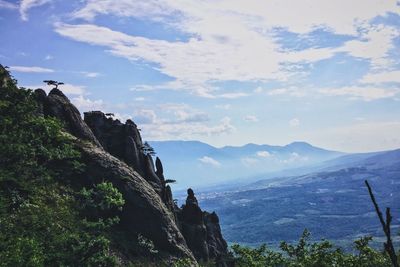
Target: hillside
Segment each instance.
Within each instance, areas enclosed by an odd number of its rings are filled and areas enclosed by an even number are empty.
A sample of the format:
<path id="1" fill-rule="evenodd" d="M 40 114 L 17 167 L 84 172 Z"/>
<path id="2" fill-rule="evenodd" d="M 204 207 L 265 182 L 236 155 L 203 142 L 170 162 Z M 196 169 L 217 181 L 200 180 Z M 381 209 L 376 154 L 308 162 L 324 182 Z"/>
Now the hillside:
<path id="1" fill-rule="evenodd" d="M 229 192 L 205 193 L 201 195 L 200 202 L 203 206 L 217 211 L 222 216 L 221 225 L 228 241 L 242 242 L 248 244 L 256 244 L 266 242 L 274 246 L 282 239 L 289 240 L 296 240 L 305 227 L 312 232 L 314 239 L 327 238 L 350 249 L 351 243 L 355 238 L 366 235 L 382 236 L 381 228 L 369 198 L 367 189 L 364 184 L 365 179 L 369 180 L 374 188 L 381 207 L 390 207 L 394 218 L 392 225 L 394 233 L 400 228 L 400 171 L 400 150 L 384 152 L 364 154 L 347 158 L 340 158 L 335 161 L 339 165 L 333 164 L 327 170 L 296 176 L 270 178 L 233 189 Z"/>
<path id="2" fill-rule="evenodd" d="M 175 205 L 168 181 L 164 178 L 162 161 L 157 157 L 154 165 L 153 158 L 145 148 L 136 124 L 129 119 L 125 124 L 113 119 L 98 111 L 85 113 L 84 121 L 77 109 L 59 89 L 55 88 L 47 95 L 41 88 L 34 91 L 19 89 L 7 70 L 0 65 L 0 109 L 1 113 L 0 132 L 0 223 L 0 250 L 1 266 L 169 266 L 173 263 L 177 266 L 197 265 L 197 261 L 222 266 L 226 266 L 227 245 L 222 236 L 217 215 L 201 210 L 196 202 L 190 201 L 181 207 Z M 194 199 L 193 191 L 187 198 Z"/>
<path id="3" fill-rule="evenodd" d="M 48 95 L 41 88 L 34 91 L 20 88 L 5 69 L 0 66 L 0 250 L 1 266 L 172 266 L 176 267 L 199 266 L 237 266 L 241 267 L 260 266 L 390 266 L 389 256 L 371 248 L 369 236 L 355 240 L 356 254 L 346 253 L 326 241 L 310 243 L 308 228 L 314 232 L 316 237 L 330 237 L 336 241 L 338 234 L 352 239 L 365 234 L 378 234 L 379 228 L 372 224 L 374 213 L 369 210 L 362 214 L 364 207 L 368 203 L 366 194 L 359 185 L 361 175 L 371 180 L 384 204 L 394 207 L 393 216 L 398 217 L 398 198 L 399 150 L 346 159 L 338 158 L 339 162 L 348 164 L 348 168 L 299 176 L 265 180 L 231 191 L 195 195 L 192 189 L 188 189 L 180 208 L 174 198 L 160 157 L 153 158 L 156 151 L 143 141 L 136 124 L 130 119 L 123 123 L 100 111 L 85 112 L 83 119 L 77 109 L 59 89 L 53 88 Z M 190 142 L 198 156 L 213 149 L 215 153 L 207 155 L 252 154 L 267 146 L 248 145 L 241 148 L 228 147 L 216 149 L 198 142 Z M 332 153 L 303 143 L 295 143 L 284 147 L 274 147 L 283 154 L 304 153 L 326 155 Z M 303 232 L 297 245 L 281 242 L 280 251 L 268 249 L 264 246 L 255 249 L 234 245 L 229 249 L 224 237 L 228 236 L 228 241 L 255 244 L 268 241 L 272 246 L 284 239 L 292 241 L 300 236 Z M 221 221 L 216 213 L 204 211 L 199 207 L 207 207 L 222 213 Z M 340 206 L 344 200 L 351 202 L 351 207 Z M 176 151 L 186 152 L 177 141 Z M 397 229 L 397 221 L 392 226 Z M 169 149 L 176 150 L 172 144 Z"/>

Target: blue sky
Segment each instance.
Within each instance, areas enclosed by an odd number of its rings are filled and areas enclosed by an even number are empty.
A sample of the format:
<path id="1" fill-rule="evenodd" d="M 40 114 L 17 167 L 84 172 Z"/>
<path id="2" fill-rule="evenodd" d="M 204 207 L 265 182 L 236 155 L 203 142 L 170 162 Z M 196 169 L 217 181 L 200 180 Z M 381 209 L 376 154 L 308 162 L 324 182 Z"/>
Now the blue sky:
<path id="1" fill-rule="evenodd" d="M 81 111 L 102 110 L 114 113 L 123 120 L 131 117 L 141 127 L 144 140 L 200 140 L 216 146 L 252 143 L 282 145 L 295 141 L 306 141 L 317 146 L 349 152 L 361 152 L 400 148 L 400 1 L 380 0 L 304 0 L 300 1 L 278 0 L 271 1 L 241 0 L 145 0 L 96 0 L 67 1 L 55 0 L 0 0 L 0 63 L 8 66 L 20 85 L 31 88 L 44 87 L 42 80 L 53 79 L 65 82 L 64 90 Z"/>

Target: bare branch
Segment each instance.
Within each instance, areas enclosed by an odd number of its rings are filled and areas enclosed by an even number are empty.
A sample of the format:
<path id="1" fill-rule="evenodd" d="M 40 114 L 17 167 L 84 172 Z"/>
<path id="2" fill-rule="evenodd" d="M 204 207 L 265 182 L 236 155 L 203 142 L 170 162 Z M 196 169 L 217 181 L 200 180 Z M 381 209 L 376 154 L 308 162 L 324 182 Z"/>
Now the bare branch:
<path id="1" fill-rule="evenodd" d="M 367 180 L 365 180 L 365 183 L 368 189 L 370 197 L 374 205 L 377 214 L 381 223 L 384 232 L 387 239 L 385 243 L 384 244 L 384 248 L 389 255 L 390 258 L 394 267 L 399 267 L 399 265 L 397 261 L 397 257 L 395 251 L 392 241 L 391 236 L 390 226 L 392 219 L 392 217 L 390 213 L 390 208 L 386 208 L 386 223 L 384 220 L 382 212 L 380 210 L 373 193 L 371 188 Z"/>

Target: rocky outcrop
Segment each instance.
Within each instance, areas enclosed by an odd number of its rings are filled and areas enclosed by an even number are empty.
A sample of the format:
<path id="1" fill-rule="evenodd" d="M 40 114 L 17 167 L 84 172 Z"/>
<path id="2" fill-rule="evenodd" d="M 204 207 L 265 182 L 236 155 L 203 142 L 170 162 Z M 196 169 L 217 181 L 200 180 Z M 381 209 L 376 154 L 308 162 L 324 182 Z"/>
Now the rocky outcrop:
<path id="1" fill-rule="evenodd" d="M 42 89 L 38 89 L 35 91 L 36 99 L 38 100 L 39 110 L 42 110 L 45 115 L 52 116 L 58 119 L 65 124 L 64 126 L 68 132 L 79 138 L 90 141 L 98 146 L 102 146 L 100 144 L 93 134 L 91 130 L 82 119 L 79 111 L 62 92 L 57 88 L 52 89 L 46 98 L 45 93 Z"/>
<path id="2" fill-rule="evenodd" d="M 207 244 L 208 248 L 209 258 L 215 259 L 221 266 L 224 261 L 223 257 L 227 255 L 227 247 L 228 249 L 227 242 L 223 239 L 222 233 L 219 222 L 219 218 L 215 212 L 209 213 L 205 211 L 203 213 L 204 219 L 204 223 L 206 227 L 207 233 Z"/>
<path id="3" fill-rule="evenodd" d="M 129 166 L 105 151 L 101 148 L 90 143 L 77 140 L 77 145 L 81 149 L 86 167 L 86 171 L 87 179 L 93 182 L 99 182 L 103 180 L 110 181 L 122 193 L 126 203 L 121 217 L 121 221 L 126 233 L 131 234 L 134 239 L 136 234 L 141 233 L 154 242 L 159 249 L 170 253 L 175 256 L 193 258 L 191 251 L 187 247 L 185 240 L 175 223 L 173 215 L 165 206 L 161 199 L 151 186 L 136 172 Z"/>
<path id="4" fill-rule="evenodd" d="M 86 179 L 81 183 L 88 184 L 97 183 L 106 180 L 112 182 L 115 187 L 122 193 L 125 200 L 125 204 L 121 218 L 121 227 L 123 227 L 125 233 L 132 236 L 132 240 L 136 240 L 137 232 L 153 241 L 157 248 L 161 251 L 176 257 L 186 257 L 194 259 L 193 255 L 187 246 L 184 238 L 175 222 L 174 214 L 165 206 L 160 196 L 149 183 L 136 171 L 118 158 L 113 156 L 105 150 L 86 123 L 82 119 L 79 112 L 63 93 L 57 89 L 53 89 L 47 97 L 43 90 L 39 89 L 35 91 L 35 97 L 38 103 L 38 109 L 43 112 L 43 116 L 52 116 L 58 118 L 64 125 L 66 130 L 73 135 L 76 145 L 82 152 L 83 160 L 86 166 L 85 171 L 82 175 Z M 123 129 L 137 140 L 140 136 L 132 136 L 136 126 L 131 124 Z M 114 149 L 111 144 L 103 141 L 104 146 L 113 151 Z M 116 142 L 112 135 L 108 138 Z"/>
<path id="5" fill-rule="evenodd" d="M 212 259 L 216 261 L 218 266 L 225 266 L 222 259 L 227 255 L 227 245 L 221 234 L 218 217 L 215 213 L 208 213 L 201 210 L 192 190 L 188 191 L 189 195 L 186 204 L 181 209 L 174 203 L 171 188 L 167 183 L 168 181 L 164 176 L 164 170 L 161 160 L 157 157 L 154 164 L 153 159 L 143 143 L 139 130 L 134 122 L 130 120 L 123 123 L 99 111 L 86 112 L 83 121 L 77 109 L 59 89 L 53 89 L 48 96 L 42 89 L 35 90 L 35 96 L 38 103 L 38 113 L 47 116 L 54 116 L 64 123 L 66 130 L 73 135 L 77 146 L 81 151 L 86 168 L 84 173 L 85 183 L 90 184 L 97 183 L 105 180 L 113 183 L 123 195 L 125 202 L 120 224 L 126 234 L 134 240 L 139 233 L 152 240 L 158 249 L 170 255 L 177 257 L 184 257 L 206 261 Z"/>
<path id="6" fill-rule="evenodd" d="M 179 212 L 178 218 L 181 226 L 182 232 L 190 249 L 198 260 L 208 261 L 210 259 L 215 260 L 218 266 L 226 266 L 224 259 L 228 254 L 226 241 L 223 239 L 219 223 L 219 219 L 215 212 L 211 213 L 203 212 L 198 205 L 198 202 L 192 189 L 188 189 L 188 194 L 185 205 L 183 205 Z"/>
<path id="7" fill-rule="evenodd" d="M 136 125 L 130 119 L 124 124 L 118 120 L 114 120 L 111 115 L 107 116 L 101 111 L 84 112 L 84 121 L 90 128 L 105 150 L 126 163 L 132 167 L 138 172 L 143 175 L 144 173 L 142 168 L 144 159 L 141 154 L 141 148 L 143 144 L 138 130 Z"/>

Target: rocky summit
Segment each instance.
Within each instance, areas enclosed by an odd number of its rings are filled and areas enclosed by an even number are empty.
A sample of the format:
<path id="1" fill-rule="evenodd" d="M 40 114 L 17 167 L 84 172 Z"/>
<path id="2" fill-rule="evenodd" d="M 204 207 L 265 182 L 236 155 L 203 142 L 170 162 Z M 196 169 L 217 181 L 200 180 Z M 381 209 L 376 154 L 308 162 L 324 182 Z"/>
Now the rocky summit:
<path id="1" fill-rule="evenodd" d="M 139 234 L 152 241 L 156 249 L 164 255 L 177 258 L 186 258 L 196 261 L 208 262 L 213 261 L 218 266 L 227 266 L 226 258 L 228 254 L 227 245 L 222 235 L 217 214 L 202 211 L 195 199 L 194 193 L 191 189 L 186 204 L 179 208 L 174 201 L 169 181 L 164 176 L 162 160 L 157 157 L 153 162 L 153 154 L 142 140 L 138 127 L 131 119 L 123 123 L 113 118 L 112 114 L 105 114 L 100 111 L 85 112 L 83 120 L 77 108 L 70 101 L 59 89 L 54 89 L 47 95 L 42 89 L 38 89 L 34 92 L 38 107 L 38 116 L 50 116 L 60 120 L 82 154 L 82 160 L 86 167 L 83 184 L 91 184 L 103 181 L 110 182 L 122 193 L 125 203 L 121 216 L 120 227 L 128 241 L 131 235 L 132 241 Z"/>

